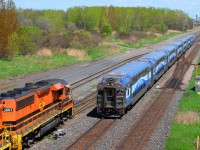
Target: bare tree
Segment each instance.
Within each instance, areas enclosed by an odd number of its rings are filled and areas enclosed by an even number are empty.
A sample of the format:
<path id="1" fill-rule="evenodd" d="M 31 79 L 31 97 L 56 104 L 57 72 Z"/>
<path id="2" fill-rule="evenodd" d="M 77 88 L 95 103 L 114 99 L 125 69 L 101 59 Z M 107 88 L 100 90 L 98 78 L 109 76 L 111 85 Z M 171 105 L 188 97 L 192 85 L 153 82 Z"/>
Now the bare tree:
<path id="1" fill-rule="evenodd" d="M 6 57 L 10 57 L 12 55 L 12 51 L 9 47 L 9 39 L 12 34 L 16 31 L 17 31 L 19 23 L 18 22 L 16 15 L 15 9 L 15 5 L 13 1 L 11 0 L 6 0 L 8 1 L 2 0 L 0 0 L 0 58 Z"/>

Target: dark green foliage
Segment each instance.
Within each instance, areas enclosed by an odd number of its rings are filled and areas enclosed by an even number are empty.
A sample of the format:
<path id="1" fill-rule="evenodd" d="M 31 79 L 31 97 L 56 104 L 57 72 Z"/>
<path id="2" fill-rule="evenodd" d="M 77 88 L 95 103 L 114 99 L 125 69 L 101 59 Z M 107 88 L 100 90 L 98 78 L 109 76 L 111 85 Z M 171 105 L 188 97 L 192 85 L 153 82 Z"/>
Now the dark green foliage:
<path id="1" fill-rule="evenodd" d="M 106 23 L 102 25 L 101 30 L 102 35 L 107 36 L 112 34 L 112 28 L 110 24 L 108 23 Z"/>

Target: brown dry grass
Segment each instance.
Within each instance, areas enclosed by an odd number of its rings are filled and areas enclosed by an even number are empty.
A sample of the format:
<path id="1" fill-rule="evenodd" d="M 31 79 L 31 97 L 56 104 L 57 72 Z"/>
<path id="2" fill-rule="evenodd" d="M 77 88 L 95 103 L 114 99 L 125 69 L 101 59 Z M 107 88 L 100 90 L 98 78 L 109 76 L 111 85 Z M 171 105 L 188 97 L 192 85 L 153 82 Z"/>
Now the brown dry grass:
<path id="1" fill-rule="evenodd" d="M 48 56 L 48 57 L 52 56 L 52 53 L 51 49 L 43 48 L 45 49 L 39 49 L 41 50 L 37 51 L 36 55 L 39 56 Z"/>
<path id="2" fill-rule="evenodd" d="M 129 38 L 125 40 L 125 43 L 128 44 L 133 44 L 137 43 L 139 39 L 138 38 L 134 36 L 130 36 Z"/>
<path id="3" fill-rule="evenodd" d="M 174 30 L 168 30 L 167 33 L 180 33 L 182 31 Z"/>
<path id="4" fill-rule="evenodd" d="M 114 51 L 118 51 L 120 47 L 119 45 L 107 42 L 103 42 L 99 44 L 101 45 L 99 46 L 104 46 L 108 47 L 108 50 Z"/>
<path id="5" fill-rule="evenodd" d="M 190 124 L 199 122 L 200 120 L 199 114 L 196 112 L 190 111 L 186 111 L 188 112 L 181 112 L 176 115 L 175 122 L 181 124 Z"/>
<path id="6" fill-rule="evenodd" d="M 81 57 L 81 58 L 87 55 L 86 51 L 76 49 L 72 48 L 68 48 L 67 50 L 67 54 L 68 56 L 72 56 Z"/>

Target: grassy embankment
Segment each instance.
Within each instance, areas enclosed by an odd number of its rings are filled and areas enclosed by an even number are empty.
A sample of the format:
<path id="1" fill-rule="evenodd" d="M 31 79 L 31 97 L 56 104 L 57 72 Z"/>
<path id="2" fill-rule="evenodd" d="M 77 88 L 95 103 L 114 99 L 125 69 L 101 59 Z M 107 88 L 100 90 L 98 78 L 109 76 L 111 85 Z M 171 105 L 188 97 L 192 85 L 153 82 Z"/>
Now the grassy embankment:
<path id="1" fill-rule="evenodd" d="M 15 57 L 11 60 L 10 61 L 4 60 L 0 60 L 0 81 L 9 77 L 13 77 L 21 75 L 28 74 L 52 68 L 54 68 L 68 64 L 72 64 L 81 62 L 85 61 L 89 61 L 96 60 L 103 57 L 114 54 L 118 53 L 122 53 L 126 51 L 124 48 L 119 48 L 116 50 L 109 50 L 109 46 L 100 46 L 98 47 L 86 50 L 88 54 L 86 56 L 80 57 L 72 56 L 68 56 L 66 50 L 62 53 L 56 54 L 51 55 L 53 56 L 25 56 L 27 57 L 19 56 Z"/>
<path id="2" fill-rule="evenodd" d="M 126 44 L 122 43 L 124 44 L 118 44 L 121 46 L 131 48 L 141 48 L 146 46 L 147 45 L 155 44 L 168 39 L 174 36 L 182 33 L 182 32 L 180 33 L 174 33 L 166 34 L 160 37 L 151 37 L 139 40 L 136 44 Z"/>
<path id="3" fill-rule="evenodd" d="M 96 60 L 109 55 L 120 53 L 122 53 L 126 51 L 126 50 L 127 49 L 119 47 L 116 51 L 116 49 L 111 51 L 109 46 L 100 46 L 98 47 L 85 50 L 87 51 L 87 55 L 83 57 L 69 56 L 66 54 L 66 50 L 64 53 L 54 54 L 53 55 L 48 57 L 36 56 L 29 56 L 23 57 L 25 56 L 20 56 L 14 57 L 11 61 L 1 60 L 0 61 L 0 66 L 1 70 L 0 75 L 0 80 L 2 80 L 11 77 L 16 77 L 16 76 L 28 74 L 57 67 L 62 66 L 69 64 L 79 63 L 79 62 Z M 172 34 L 167 34 L 161 37 L 144 39 L 140 41 L 134 45 L 128 46 L 131 47 L 140 48 L 145 46 L 147 44 L 154 44 L 160 42 L 169 38 L 178 34 L 176 33 Z M 120 40 L 115 40 L 113 41 L 109 41 L 111 42 L 122 41 Z M 122 44 L 121 46 L 126 46 Z"/>
<path id="4" fill-rule="evenodd" d="M 175 119 L 169 136 L 165 144 L 165 149 L 168 150 L 195 150 L 196 148 L 196 141 L 197 135 L 200 135 L 200 95 L 198 94 L 194 91 L 195 81 L 195 70 L 189 84 L 188 90 L 185 93 L 180 102 L 179 109 Z M 200 69 L 199 71 L 199 76 L 200 74 Z"/>

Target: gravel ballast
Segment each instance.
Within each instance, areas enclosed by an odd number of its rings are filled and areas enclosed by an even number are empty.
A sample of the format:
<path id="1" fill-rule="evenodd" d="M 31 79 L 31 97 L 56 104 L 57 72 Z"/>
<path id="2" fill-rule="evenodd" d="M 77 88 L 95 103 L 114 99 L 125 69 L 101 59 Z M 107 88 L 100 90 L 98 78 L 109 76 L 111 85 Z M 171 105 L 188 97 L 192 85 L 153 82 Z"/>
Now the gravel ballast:
<path id="1" fill-rule="evenodd" d="M 96 145 L 95 149 L 114 149 L 118 146 L 124 135 L 128 134 L 130 127 L 130 125 L 134 125 L 140 117 L 140 116 L 152 103 L 159 91 L 160 90 L 155 88 L 162 85 L 164 81 L 167 81 L 168 73 L 164 77 L 154 85 L 151 90 L 146 93 L 139 101 L 127 114 L 122 117 L 120 122 L 111 130 L 108 133 L 101 142 Z M 43 139 L 32 146 L 29 150 L 34 150 L 38 149 L 43 150 L 47 149 L 52 150 L 60 150 L 65 148 L 69 146 L 78 138 L 95 124 L 99 119 L 94 117 L 88 116 L 88 112 L 89 114 L 93 109 L 92 107 L 86 111 L 76 116 L 72 119 L 66 122 L 66 125 L 62 127 L 66 134 L 60 138 L 56 140 L 48 139 L 48 136 L 43 138 Z M 18 87 L 26 82 L 37 81 L 42 79 L 51 78 L 61 77 L 66 80 L 70 82 L 74 82 L 90 74 L 89 73 L 79 74 L 81 71 L 79 70 L 85 70 L 85 72 L 90 72 L 91 68 L 93 70 L 96 68 L 95 65 L 99 66 L 97 71 L 102 69 L 106 66 L 101 65 L 103 64 L 107 66 L 111 64 L 116 61 L 117 55 L 112 57 L 106 58 L 97 62 L 86 63 L 81 65 L 76 64 L 71 66 L 59 68 L 57 69 L 44 72 L 22 78 L 17 78 L 14 84 Z M 74 97 L 76 101 L 80 100 L 92 91 L 94 91 L 99 80 L 100 79 L 96 79 L 80 87 L 74 91 Z M 138 50 L 133 49 L 123 57 L 130 56 L 132 56 L 151 51 L 172 41 L 180 37 L 181 36 L 177 36 L 172 38 L 169 40 L 162 42 L 151 47 L 151 49 L 145 48 Z M 16 79 L 11 79 L 11 81 L 4 81 L 4 83 L 11 82 Z M 73 75 L 76 74 L 76 76 Z"/>

